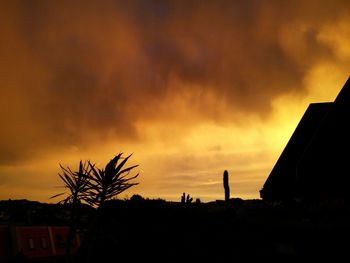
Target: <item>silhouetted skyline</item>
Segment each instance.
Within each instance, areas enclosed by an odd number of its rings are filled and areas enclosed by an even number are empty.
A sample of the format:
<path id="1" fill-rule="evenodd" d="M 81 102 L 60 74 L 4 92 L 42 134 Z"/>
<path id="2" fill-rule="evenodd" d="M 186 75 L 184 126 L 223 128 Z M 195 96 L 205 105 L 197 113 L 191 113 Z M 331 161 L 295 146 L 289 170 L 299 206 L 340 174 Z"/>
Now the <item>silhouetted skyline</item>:
<path id="1" fill-rule="evenodd" d="M 102 167 L 116 152 L 133 153 L 133 161 L 139 165 L 139 184 L 125 193 L 129 196 L 138 193 L 146 197 L 178 200 L 184 191 L 204 201 L 222 199 L 222 174 L 225 169 L 230 173 L 231 197 L 258 198 L 260 189 L 309 103 L 333 101 L 347 78 L 350 61 L 349 26 L 350 3 L 346 1 L 242 1 L 151 1 L 7 1 L 0 1 L 0 55 L 1 59 L 0 70 L 0 199 L 23 198 L 47 202 L 49 197 L 57 193 L 59 165 L 75 167 L 80 160 L 93 160 Z"/>

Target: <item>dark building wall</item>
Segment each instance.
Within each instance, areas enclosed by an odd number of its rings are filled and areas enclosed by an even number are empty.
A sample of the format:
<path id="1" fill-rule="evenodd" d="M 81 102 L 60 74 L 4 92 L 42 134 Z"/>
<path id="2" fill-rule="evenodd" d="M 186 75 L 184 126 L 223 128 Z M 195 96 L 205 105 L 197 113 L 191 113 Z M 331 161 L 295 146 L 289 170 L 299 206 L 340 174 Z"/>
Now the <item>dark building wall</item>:
<path id="1" fill-rule="evenodd" d="M 319 128 L 320 124 L 323 120 L 333 103 L 318 103 L 316 104 L 310 104 L 282 153 L 271 172 L 260 193 L 262 198 L 266 200 L 284 200 L 292 198 L 294 194 L 296 182 L 296 175 L 297 165 L 303 153 L 306 149 L 311 139 Z"/>
<path id="2" fill-rule="evenodd" d="M 333 103 L 324 103 L 310 104 L 292 136 L 273 169 L 260 192 L 263 199 L 272 201 L 287 200 L 298 198 L 311 201 L 318 201 L 322 199 L 337 198 L 349 199 L 350 168 L 350 156 L 349 152 L 350 140 L 350 131 L 349 127 L 350 115 L 350 77 Z"/>
<path id="3" fill-rule="evenodd" d="M 349 200 L 350 166 L 350 156 L 349 152 L 350 140 L 350 78 L 337 97 L 332 108 L 327 115 L 319 130 L 312 139 L 308 147 L 301 157 L 297 169 L 297 190 L 299 194 L 303 199 L 314 200 L 334 198 L 341 198 Z"/>
<path id="4" fill-rule="evenodd" d="M 69 231 L 69 228 L 67 227 L 53 226 L 55 227 L 51 227 L 52 236 L 55 249 L 55 255 L 59 256 L 60 255 L 65 255 L 66 251 L 66 244 Z M 76 236 L 72 241 L 71 247 L 72 253 L 75 253 L 78 248 L 80 239 L 78 234 L 76 234 Z"/>
<path id="5" fill-rule="evenodd" d="M 66 245 L 69 228 L 70 227 L 64 226 L 0 226 L 0 263 L 5 262 L 12 262 L 17 259 L 20 254 L 25 258 L 31 262 L 38 262 L 42 260 L 47 260 L 54 257 L 63 257 L 66 253 Z M 76 253 L 80 243 L 80 237 L 78 233 L 73 240 L 72 247 L 72 253 Z"/>
<path id="6" fill-rule="evenodd" d="M 36 227 L 16 227 L 17 235 L 17 239 L 19 239 L 20 249 L 28 259 L 35 258 L 44 258 L 49 257 L 53 255 L 52 250 L 48 228 L 44 226 L 40 227 L 36 226 Z"/>
<path id="7" fill-rule="evenodd" d="M 11 259 L 11 255 L 12 249 L 10 239 L 11 241 L 11 235 L 9 227 L 5 226 L 0 226 L 0 262 L 6 262 L 10 260 Z"/>

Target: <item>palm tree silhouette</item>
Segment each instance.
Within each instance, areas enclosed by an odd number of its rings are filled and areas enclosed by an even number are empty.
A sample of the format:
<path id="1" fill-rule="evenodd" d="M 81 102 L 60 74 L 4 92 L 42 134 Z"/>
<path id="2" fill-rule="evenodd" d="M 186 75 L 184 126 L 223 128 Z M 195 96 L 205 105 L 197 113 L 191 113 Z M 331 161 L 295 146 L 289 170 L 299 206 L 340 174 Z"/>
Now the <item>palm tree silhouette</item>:
<path id="1" fill-rule="evenodd" d="M 130 181 L 138 177 L 139 173 L 133 176 L 129 176 L 131 171 L 140 165 L 134 165 L 124 168 L 126 163 L 132 155 L 132 154 L 124 158 L 123 153 L 119 153 L 102 169 L 97 168 L 95 164 L 89 161 L 85 162 L 80 161 L 79 170 L 74 172 L 69 167 L 65 168 L 61 165 L 62 173 L 58 175 L 64 183 L 69 192 L 68 196 L 59 202 L 62 203 L 71 205 L 71 224 L 67 242 L 67 261 L 70 261 L 71 245 L 76 231 L 77 221 L 79 217 L 78 210 L 78 206 L 82 201 L 87 203 L 97 209 L 95 216 L 92 221 L 89 231 L 89 234 L 84 241 L 85 247 L 85 254 L 82 256 L 85 258 L 85 262 L 89 262 L 91 259 L 91 254 L 99 236 L 99 228 L 104 224 L 101 224 L 101 220 L 103 213 L 105 202 L 115 197 L 119 194 L 131 187 L 138 184 Z M 61 193 L 50 197 L 53 198 L 66 194 L 67 193 Z"/>
<path id="2" fill-rule="evenodd" d="M 58 174 L 61 179 L 64 183 L 64 187 L 68 188 L 69 192 L 66 198 L 60 201 L 59 203 L 64 204 L 69 204 L 71 209 L 70 214 L 70 224 L 69 231 L 67 239 L 66 247 L 66 251 L 67 261 L 70 261 L 71 251 L 72 242 L 76 233 L 77 222 L 79 218 L 79 213 L 78 209 L 80 204 L 82 200 L 86 199 L 86 195 L 89 188 L 89 178 L 88 174 L 90 174 L 91 170 L 86 162 L 80 161 L 78 171 L 72 171 L 69 167 L 65 168 L 60 164 L 62 174 Z M 63 192 L 50 197 L 50 199 L 67 194 Z"/>
<path id="3" fill-rule="evenodd" d="M 139 173 L 131 177 L 128 177 L 131 171 L 140 165 L 135 165 L 122 169 L 128 160 L 132 155 L 131 154 L 125 158 L 122 157 L 123 153 L 119 153 L 106 165 L 105 169 L 99 169 L 95 167 L 95 164 L 93 164 L 89 161 L 89 166 L 92 172 L 88 174 L 88 179 L 87 183 L 89 188 L 86 195 L 85 194 L 84 200 L 90 204 L 98 208 L 98 210 L 102 209 L 105 201 L 109 200 L 115 197 L 122 192 L 133 186 L 139 183 L 129 182 L 137 177 L 138 177 Z"/>
<path id="4" fill-rule="evenodd" d="M 95 251 L 96 244 L 100 244 L 100 240 L 103 240 L 104 236 L 102 229 L 104 225 L 103 221 L 105 202 L 115 197 L 119 194 L 131 187 L 138 184 L 130 181 L 138 177 L 139 173 L 133 176 L 129 176 L 131 171 L 139 165 L 135 165 L 125 168 L 123 167 L 132 155 L 132 154 L 126 157 L 122 157 L 123 153 L 119 153 L 102 169 L 97 168 L 95 164 L 88 162 L 91 173 L 87 173 L 88 179 L 87 183 L 88 187 L 83 199 L 92 206 L 97 208 L 97 210 L 87 237 L 85 241 L 85 246 L 82 262 L 90 262 L 93 257 L 93 253 L 99 253 Z"/>

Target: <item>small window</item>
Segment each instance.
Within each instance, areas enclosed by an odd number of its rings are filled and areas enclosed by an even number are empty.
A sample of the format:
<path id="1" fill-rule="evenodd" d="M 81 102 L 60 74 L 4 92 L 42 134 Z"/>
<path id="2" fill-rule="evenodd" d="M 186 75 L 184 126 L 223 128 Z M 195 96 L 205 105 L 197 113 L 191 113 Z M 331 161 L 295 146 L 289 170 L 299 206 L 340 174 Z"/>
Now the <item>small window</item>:
<path id="1" fill-rule="evenodd" d="M 48 247 L 47 239 L 44 237 L 42 237 L 41 240 L 41 248 L 43 249 L 47 249 Z"/>
<path id="2" fill-rule="evenodd" d="M 29 249 L 35 249 L 34 241 L 33 238 L 28 238 L 28 245 Z"/>

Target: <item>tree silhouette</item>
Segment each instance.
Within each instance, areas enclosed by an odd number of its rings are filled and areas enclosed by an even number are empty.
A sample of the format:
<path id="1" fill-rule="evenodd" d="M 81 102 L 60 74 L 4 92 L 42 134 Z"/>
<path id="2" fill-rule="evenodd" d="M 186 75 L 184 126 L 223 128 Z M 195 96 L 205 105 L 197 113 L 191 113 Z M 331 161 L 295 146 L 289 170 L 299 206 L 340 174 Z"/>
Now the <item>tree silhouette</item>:
<path id="1" fill-rule="evenodd" d="M 123 153 L 119 153 L 102 169 L 97 168 L 95 164 L 89 161 L 85 162 L 80 161 L 79 167 L 79 171 L 72 171 L 69 167 L 65 168 L 61 165 L 62 173 L 58 175 L 64 183 L 64 187 L 68 188 L 69 192 L 66 198 L 60 201 L 61 204 L 71 204 L 71 212 L 70 229 L 67 241 L 67 261 L 70 261 L 71 247 L 73 239 L 75 235 L 78 217 L 78 205 L 83 201 L 96 208 L 97 208 L 97 213 L 93 220 L 89 230 L 89 234 L 85 242 L 86 248 L 84 257 L 86 258 L 85 262 L 89 262 L 91 253 L 96 242 L 100 227 L 102 226 L 101 222 L 102 214 L 105 202 L 115 197 L 119 194 L 131 187 L 138 184 L 130 181 L 138 177 L 139 173 L 133 176 L 129 176 L 133 169 L 139 166 L 135 165 L 125 168 L 124 167 L 126 163 L 132 155 L 132 154 L 124 158 Z M 52 199 L 67 193 L 63 192 L 51 197 Z"/>
<path id="2" fill-rule="evenodd" d="M 106 165 L 105 169 L 100 169 L 94 164 L 89 161 L 89 166 L 92 172 L 88 174 L 88 190 L 84 198 L 84 200 L 93 206 L 101 209 L 106 201 L 111 199 L 115 197 L 122 192 L 133 186 L 139 184 L 137 183 L 129 182 L 137 177 L 138 177 L 139 173 L 131 177 L 128 177 L 130 173 L 134 168 L 138 167 L 138 165 L 134 165 L 126 168 L 123 168 L 128 160 L 132 155 L 131 154 L 125 158 L 122 157 L 123 153 L 119 153 Z"/>
<path id="3" fill-rule="evenodd" d="M 83 255 L 83 262 L 91 262 L 94 254 L 99 253 L 95 249 L 97 245 L 100 245 L 99 238 L 102 238 L 103 231 L 100 230 L 104 227 L 103 221 L 103 217 L 105 202 L 115 197 L 119 194 L 131 187 L 138 184 L 130 181 L 138 177 L 139 173 L 133 176 L 129 176 L 131 171 L 139 165 L 135 165 L 125 168 L 123 167 L 132 155 L 127 156 L 126 158 L 122 157 L 123 153 L 118 153 L 105 167 L 105 169 L 98 169 L 94 163 L 88 162 L 91 173 L 87 174 L 88 178 L 88 188 L 84 196 L 84 200 L 92 206 L 97 208 L 97 214 L 93 221 L 89 230 L 89 234 L 85 242 L 85 251 Z"/>
<path id="4" fill-rule="evenodd" d="M 77 204 L 84 200 L 86 196 L 87 191 L 89 187 L 89 178 L 88 174 L 91 172 L 91 168 L 88 172 L 88 165 L 84 162 L 80 161 L 79 166 L 79 170 L 74 172 L 69 168 L 70 167 L 65 168 L 60 164 L 63 174 L 58 174 L 61 179 L 64 183 L 64 187 L 69 189 L 69 193 L 66 198 L 60 201 L 59 203 L 64 204 Z M 63 192 L 50 197 L 50 199 L 66 194 L 66 192 Z"/>
<path id="5" fill-rule="evenodd" d="M 67 239 L 66 248 L 67 261 L 70 261 L 70 258 L 72 242 L 76 233 L 77 222 L 79 218 L 78 207 L 82 200 L 86 199 L 86 195 L 89 188 L 89 175 L 91 171 L 85 161 L 84 163 L 80 160 L 78 171 L 72 171 L 69 167 L 65 168 L 60 164 L 62 174 L 58 174 L 61 179 L 64 183 L 64 187 L 69 190 L 68 196 L 58 203 L 65 204 L 69 204 L 71 209 L 70 214 L 70 224 L 69 231 Z M 50 197 L 50 199 L 67 194 L 63 192 Z"/>

